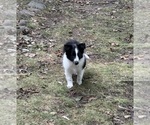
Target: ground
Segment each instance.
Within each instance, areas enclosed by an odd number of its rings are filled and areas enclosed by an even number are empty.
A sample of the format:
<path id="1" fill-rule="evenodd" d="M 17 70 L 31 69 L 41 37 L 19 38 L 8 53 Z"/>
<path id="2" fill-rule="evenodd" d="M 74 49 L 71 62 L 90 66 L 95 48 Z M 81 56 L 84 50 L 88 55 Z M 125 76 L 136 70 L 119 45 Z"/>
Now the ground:
<path id="1" fill-rule="evenodd" d="M 17 119 L 18 125 L 88 125 L 121 125 L 119 124 L 129 125 L 133 125 L 133 57 L 132 59 L 133 51 L 133 5 L 132 0 L 53 0 L 47 0 L 40 2 L 33 0 L 22 1 L 24 0 L 18 0 L 18 25 L 17 68 L 18 73 L 17 82 L 18 87 L 17 94 Z M 67 39 L 75 39 L 81 42 L 85 42 L 87 47 L 86 52 L 92 60 L 87 60 L 87 65 L 84 76 L 83 83 L 80 87 L 75 82 L 73 88 L 70 90 L 67 88 L 62 65 L 62 48 Z"/>

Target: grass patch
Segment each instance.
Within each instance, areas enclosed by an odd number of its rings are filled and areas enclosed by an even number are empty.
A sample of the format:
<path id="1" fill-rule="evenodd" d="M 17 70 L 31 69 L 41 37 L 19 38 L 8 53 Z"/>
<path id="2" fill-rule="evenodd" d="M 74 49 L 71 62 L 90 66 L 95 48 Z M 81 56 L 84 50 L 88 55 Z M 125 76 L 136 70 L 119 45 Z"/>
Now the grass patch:
<path id="1" fill-rule="evenodd" d="M 30 35 L 34 39 L 35 44 L 25 47 L 37 56 L 31 57 L 25 56 L 25 53 L 18 52 L 18 59 L 17 63 L 19 72 L 18 77 L 18 94 L 17 121 L 19 125 L 25 124 L 42 125 L 94 125 L 105 124 L 103 125 L 119 124 L 132 125 L 132 102 L 133 94 L 132 66 L 119 58 L 122 56 L 132 54 L 132 34 L 133 30 L 132 25 L 132 8 L 130 8 L 131 3 L 128 1 L 121 1 L 121 3 L 115 3 L 105 4 L 99 3 L 102 7 L 97 6 L 95 2 L 91 2 L 90 5 L 81 5 L 81 3 L 74 3 L 73 7 L 71 2 L 65 2 L 57 0 L 52 3 L 54 4 L 48 4 L 46 9 L 41 12 L 30 20 L 28 26 L 34 32 L 34 36 Z M 92 60 L 87 62 L 87 67 L 84 74 L 83 83 L 81 86 L 74 82 L 74 86 L 71 91 L 67 89 L 63 69 L 61 63 L 61 52 L 64 41 L 71 38 L 74 38 L 80 41 L 85 42 L 87 46 L 87 50 Z M 125 107 L 124 111 L 120 111 L 120 107 Z M 126 115 L 130 115 L 131 117 L 127 118 L 123 117 Z M 37 23 L 33 23 L 34 19 L 36 19 Z"/>

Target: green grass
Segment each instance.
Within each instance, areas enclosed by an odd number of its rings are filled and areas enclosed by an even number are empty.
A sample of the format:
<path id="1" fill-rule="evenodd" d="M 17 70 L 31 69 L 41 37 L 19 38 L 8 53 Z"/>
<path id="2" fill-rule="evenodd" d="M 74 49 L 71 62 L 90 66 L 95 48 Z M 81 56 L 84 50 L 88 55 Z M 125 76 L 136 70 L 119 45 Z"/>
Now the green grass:
<path id="1" fill-rule="evenodd" d="M 131 73 L 126 66 L 120 66 L 120 64 L 102 65 L 104 64 L 94 64 L 89 62 L 84 77 L 83 85 L 80 86 L 76 85 L 74 86 L 73 91 L 76 95 L 71 95 L 72 92 L 67 90 L 65 79 L 64 79 L 62 70 L 60 71 L 61 66 L 53 68 L 53 74 L 47 73 L 45 79 L 39 78 L 36 72 L 32 73 L 29 77 L 26 77 L 18 81 L 18 86 L 25 89 L 29 89 L 34 88 L 39 91 L 39 93 L 31 95 L 30 94 L 28 98 L 24 98 L 18 101 L 18 112 L 21 113 L 20 115 L 18 114 L 19 119 L 18 120 L 18 124 L 23 122 L 28 123 L 43 124 L 43 121 L 48 120 L 55 122 L 56 125 L 67 124 L 87 124 L 91 122 L 96 122 L 99 124 L 113 124 L 111 119 L 117 110 L 117 105 L 121 105 L 126 106 L 132 104 L 132 97 L 129 98 L 125 97 L 124 93 L 128 93 L 125 88 L 128 86 L 132 87 L 132 84 L 121 83 L 120 81 L 125 81 L 124 75 L 122 73 L 122 69 L 124 69 L 124 73 L 127 74 Z M 83 98 L 90 98 L 90 96 L 95 98 L 89 102 Z M 51 115 L 51 112 L 56 112 L 56 115 Z M 70 120 L 63 118 L 63 116 L 67 116 Z M 116 70 L 115 73 L 111 71 Z M 63 85 L 59 84 L 60 81 Z M 111 114 L 107 114 L 108 111 Z M 81 96 L 83 99 L 80 100 Z M 21 114 L 23 113 L 23 117 Z"/>

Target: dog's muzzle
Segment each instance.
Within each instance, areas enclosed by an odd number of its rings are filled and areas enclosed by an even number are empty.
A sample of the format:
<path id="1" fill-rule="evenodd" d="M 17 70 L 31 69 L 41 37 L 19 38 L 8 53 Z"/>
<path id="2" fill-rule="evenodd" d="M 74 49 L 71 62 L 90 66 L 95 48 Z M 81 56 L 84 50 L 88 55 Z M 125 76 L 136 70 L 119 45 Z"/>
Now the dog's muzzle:
<path id="1" fill-rule="evenodd" d="M 75 61 L 74 64 L 77 65 L 80 63 L 77 61 Z"/>

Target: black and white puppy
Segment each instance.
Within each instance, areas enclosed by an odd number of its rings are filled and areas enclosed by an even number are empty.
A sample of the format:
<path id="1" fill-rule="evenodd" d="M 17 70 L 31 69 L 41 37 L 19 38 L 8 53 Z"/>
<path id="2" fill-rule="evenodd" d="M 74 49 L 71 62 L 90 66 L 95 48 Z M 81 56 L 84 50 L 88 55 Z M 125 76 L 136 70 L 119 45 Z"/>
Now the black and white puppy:
<path id="1" fill-rule="evenodd" d="M 84 72 L 84 69 L 86 65 L 86 58 L 88 58 L 88 57 L 84 52 L 84 51 L 86 47 L 85 43 L 79 43 L 78 41 L 74 40 L 69 40 L 64 46 L 63 52 L 64 50 L 63 57 L 63 65 L 65 72 L 66 79 L 67 83 L 67 87 L 69 88 L 73 87 L 73 82 L 72 75 L 75 74 L 77 75 L 77 82 L 80 86 L 82 84 L 82 80 Z"/>

